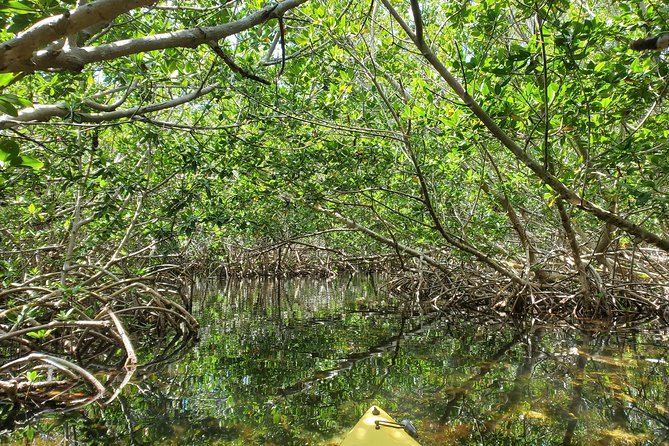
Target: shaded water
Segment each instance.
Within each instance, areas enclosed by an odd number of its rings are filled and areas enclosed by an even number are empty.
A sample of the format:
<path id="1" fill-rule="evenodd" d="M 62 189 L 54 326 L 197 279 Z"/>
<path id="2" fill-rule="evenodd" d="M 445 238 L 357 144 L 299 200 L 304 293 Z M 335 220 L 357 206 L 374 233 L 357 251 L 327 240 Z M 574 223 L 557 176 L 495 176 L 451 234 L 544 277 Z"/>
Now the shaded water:
<path id="1" fill-rule="evenodd" d="M 80 412 L 56 415 L 5 437 L 5 443 L 27 433 L 40 445 L 65 441 L 70 444 L 281 445 L 335 445 L 371 404 L 378 404 L 397 418 L 410 418 L 419 430 L 421 445 L 528 444 L 669 444 L 668 331 L 628 331 L 602 334 L 563 327 L 519 329 L 478 318 L 429 312 L 410 304 L 393 301 L 376 292 L 374 281 L 358 279 L 325 282 L 306 280 L 237 284 L 209 291 L 194 310 L 202 326 L 200 343 L 183 359 L 135 381 L 112 406 L 103 409 L 92 405 Z"/>

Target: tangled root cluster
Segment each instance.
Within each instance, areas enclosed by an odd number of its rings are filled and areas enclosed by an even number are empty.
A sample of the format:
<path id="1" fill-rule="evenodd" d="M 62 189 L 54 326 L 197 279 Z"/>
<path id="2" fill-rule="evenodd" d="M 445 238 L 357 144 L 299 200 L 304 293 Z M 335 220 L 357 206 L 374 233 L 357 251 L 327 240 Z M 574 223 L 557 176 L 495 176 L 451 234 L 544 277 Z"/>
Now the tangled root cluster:
<path id="1" fill-rule="evenodd" d="M 164 266 L 139 277 L 121 277 L 107 272 L 97 273 L 81 268 L 69 272 L 65 280 L 60 273 L 42 275 L 0 291 L 0 348 L 0 403 L 33 411 L 76 408 L 95 402 L 107 404 L 114 400 L 138 369 L 144 369 L 173 357 L 197 338 L 198 324 L 189 311 L 189 302 L 172 266 Z"/>

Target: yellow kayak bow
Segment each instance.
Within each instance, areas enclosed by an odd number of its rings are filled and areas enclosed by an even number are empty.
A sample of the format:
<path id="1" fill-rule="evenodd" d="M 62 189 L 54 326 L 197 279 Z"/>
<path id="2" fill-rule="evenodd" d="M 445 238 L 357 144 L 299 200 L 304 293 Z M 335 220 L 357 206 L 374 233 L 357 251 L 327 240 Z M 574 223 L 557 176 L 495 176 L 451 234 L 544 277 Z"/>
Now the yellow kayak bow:
<path id="1" fill-rule="evenodd" d="M 363 416 L 347 435 L 340 446 L 420 446 L 418 442 L 411 436 L 416 436 L 415 430 L 409 421 L 404 421 L 400 423 L 395 422 L 386 412 L 376 406 L 372 406 Z"/>

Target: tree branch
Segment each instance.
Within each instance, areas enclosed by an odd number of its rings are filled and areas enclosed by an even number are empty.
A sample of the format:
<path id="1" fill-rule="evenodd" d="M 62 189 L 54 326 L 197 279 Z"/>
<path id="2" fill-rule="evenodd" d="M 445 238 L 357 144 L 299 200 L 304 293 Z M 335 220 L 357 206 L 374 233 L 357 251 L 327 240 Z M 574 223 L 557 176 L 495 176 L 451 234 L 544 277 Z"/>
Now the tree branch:
<path id="1" fill-rule="evenodd" d="M 630 49 L 638 51 L 649 50 L 661 50 L 665 48 L 669 47 L 669 34 L 665 33 L 652 37 L 648 38 L 644 38 L 635 40 L 630 43 Z"/>
<path id="2" fill-rule="evenodd" d="M 126 89 L 123 95 L 119 100 L 114 103 L 109 105 L 100 103 L 95 101 L 90 98 L 83 99 L 83 104 L 96 110 L 104 112 L 110 112 L 115 110 L 123 104 L 127 99 L 130 93 L 136 89 L 139 82 L 136 78 L 131 83 Z"/>
<path id="3" fill-rule="evenodd" d="M 86 65 L 95 62 L 115 59 L 137 53 L 161 50 L 169 48 L 194 48 L 200 45 L 219 40 L 261 24 L 271 19 L 280 17 L 287 11 L 298 6 L 308 0 L 286 0 L 277 4 L 271 4 L 256 12 L 238 20 L 215 26 L 199 27 L 131 39 L 122 40 L 111 43 L 85 47 L 67 47 L 57 50 L 42 49 L 33 54 L 26 49 L 33 47 L 24 43 L 24 49 L 21 53 L 13 52 L 11 59 L 6 54 L 0 53 L 0 72 L 32 72 L 40 70 L 59 70 L 63 69 L 80 70 Z M 8 42 L 0 46 L 0 50 L 8 51 Z"/>
<path id="4" fill-rule="evenodd" d="M 126 1 L 112 0 L 98 0 L 93 2 L 79 6 L 73 10 L 41 20 L 14 38 L 0 45 L 0 71 L 33 71 L 19 68 L 21 66 L 29 67 L 31 58 L 36 50 L 43 48 L 50 43 L 83 30 L 98 23 L 111 21 L 120 15 L 136 8 L 150 6 L 157 0 L 130 0 Z"/>
<path id="5" fill-rule="evenodd" d="M 420 259 L 426 263 L 446 273 L 450 273 L 446 266 L 435 259 L 421 252 L 399 243 L 380 234 L 345 217 L 339 213 L 316 204 L 311 206 L 313 209 L 329 216 L 343 223 L 348 227 L 363 233 L 375 240 L 385 245 L 393 248 L 401 252 Z"/>
<path id="6" fill-rule="evenodd" d="M 427 44 L 421 43 L 395 10 L 388 0 L 381 0 L 385 7 L 405 31 L 425 58 L 446 82 L 486 127 L 491 134 L 511 152 L 518 160 L 535 173 L 540 180 L 551 188 L 563 199 L 603 221 L 610 223 L 643 241 L 650 243 L 669 253 L 669 239 L 660 236 L 629 220 L 608 211 L 587 200 L 565 185 L 554 175 L 549 172 L 534 158 L 527 153 L 506 133 L 499 126 L 472 96 L 466 92 L 460 83 L 451 73 Z"/>
<path id="7" fill-rule="evenodd" d="M 219 87 L 219 84 L 213 84 L 205 87 L 199 88 L 190 93 L 164 102 L 143 106 L 135 107 L 128 109 L 98 113 L 77 113 L 77 122 L 86 123 L 97 123 L 144 115 L 149 113 L 174 107 L 185 103 L 207 94 Z M 16 118 L 8 115 L 0 116 L 0 129 L 12 128 L 21 125 L 22 123 L 34 121 L 41 122 L 47 122 L 51 119 L 57 117 L 64 118 L 72 113 L 69 107 L 63 104 L 56 105 L 39 105 L 21 110 Z"/>
<path id="8" fill-rule="evenodd" d="M 266 85 L 271 85 L 271 83 L 265 79 L 252 73 L 247 71 L 239 66 L 231 57 L 227 55 L 219 45 L 214 42 L 210 44 L 210 46 L 216 55 L 220 57 L 232 71 L 238 74 L 243 77 L 247 78 Z"/>

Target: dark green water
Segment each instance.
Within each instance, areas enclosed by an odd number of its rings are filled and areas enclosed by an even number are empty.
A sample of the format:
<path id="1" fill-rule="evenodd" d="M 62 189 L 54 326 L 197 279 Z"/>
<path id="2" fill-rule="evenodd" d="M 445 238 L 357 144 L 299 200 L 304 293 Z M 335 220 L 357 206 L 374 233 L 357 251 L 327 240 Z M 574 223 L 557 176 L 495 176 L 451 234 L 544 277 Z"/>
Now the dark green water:
<path id="1" fill-rule="evenodd" d="M 412 305 L 390 300 L 375 291 L 374 281 L 357 279 L 330 282 L 303 280 L 238 284 L 211 291 L 197 305 L 196 314 L 202 326 L 200 343 L 182 359 L 135 378 L 112 405 L 103 409 L 93 404 L 80 411 L 33 422 L 34 444 L 285 445 L 335 445 L 370 405 L 378 404 L 397 418 L 410 418 L 419 430 L 421 445 L 545 445 L 669 444 L 668 348 L 669 331 L 629 329 L 619 332 L 595 333 L 564 327 L 526 326 L 523 330 L 479 317 L 425 312 Z M 26 429 L 4 436 L 4 442 L 19 442 Z"/>

